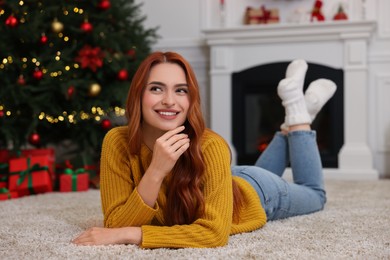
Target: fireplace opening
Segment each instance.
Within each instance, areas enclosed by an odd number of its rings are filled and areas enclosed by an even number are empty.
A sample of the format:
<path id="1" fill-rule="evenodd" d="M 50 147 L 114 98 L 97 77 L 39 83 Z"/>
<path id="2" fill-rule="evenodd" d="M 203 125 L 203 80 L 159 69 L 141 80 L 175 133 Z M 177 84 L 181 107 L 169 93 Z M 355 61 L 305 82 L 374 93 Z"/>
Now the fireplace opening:
<path id="1" fill-rule="evenodd" d="M 237 164 L 253 164 L 261 153 L 267 146 L 276 131 L 280 130 L 280 126 L 284 120 L 284 109 L 281 104 L 281 100 L 277 94 L 277 87 L 280 80 L 284 78 L 287 67 L 290 62 L 276 62 L 257 66 L 238 72 L 232 74 L 232 108 L 233 112 L 232 125 L 232 139 L 237 155 Z M 317 143 L 319 148 L 322 163 L 325 168 L 338 168 L 338 154 L 344 142 L 343 95 L 343 70 L 330 67 L 318 64 L 308 63 L 309 67 L 305 79 L 304 89 L 306 90 L 309 84 L 313 81 L 320 78 L 326 78 L 335 82 L 337 86 L 336 93 L 323 108 L 312 123 L 312 127 L 317 133 Z"/>

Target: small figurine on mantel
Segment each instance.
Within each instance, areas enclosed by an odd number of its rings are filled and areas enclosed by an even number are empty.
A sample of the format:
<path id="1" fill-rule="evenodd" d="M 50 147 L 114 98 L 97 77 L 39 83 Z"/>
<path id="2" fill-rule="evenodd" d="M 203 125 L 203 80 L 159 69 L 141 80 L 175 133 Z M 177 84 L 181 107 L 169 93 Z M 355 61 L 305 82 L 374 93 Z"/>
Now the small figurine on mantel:
<path id="1" fill-rule="evenodd" d="M 342 5 L 343 4 L 340 4 L 338 10 L 338 12 L 334 15 L 333 20 L 347 20 L 348 18 L 347 14 L 346 14 Z"/>
<path id="2" fill-rule="evenodd" d="M 322 12 L 322 6 L 323 4 L 322 0 L 316 0 L 313 7 L 311 14 L 311 22 L 322 21 L 326 20 L 325 19 L 325 17 Z"/>

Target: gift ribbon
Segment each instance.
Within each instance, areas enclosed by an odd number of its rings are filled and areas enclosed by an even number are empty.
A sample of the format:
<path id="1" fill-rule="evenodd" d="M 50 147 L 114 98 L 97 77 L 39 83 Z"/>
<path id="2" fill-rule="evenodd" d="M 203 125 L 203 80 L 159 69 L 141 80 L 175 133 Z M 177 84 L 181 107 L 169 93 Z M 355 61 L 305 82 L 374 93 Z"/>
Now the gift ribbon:
<path id="1" fill-rule="evenodd" d="M 6 169 L 8 168 L 8 164 L 6 163 L 0 163 L 0 182 L 6 182 L 8 178 L 7 174 L 1 172 L 1 170 Z M 5 174 L 5 176 L 1 176 L 3 175 Z"/>
<path id="2" fill-rule="evenodd" d="M 1 170 L 7 169 L 9 165 L 6 163 L 0 163 L 0 173 L 1 175 Z"/>
<path id="3" fill-rule="evenodd" d="M 10 198 L 11 200 L 11 194 L 7 188 L 0 188 L 0 194 L 7 194 L 9 200 Z"/>
<path id="4" fill-rule="evenodd" d="M 72 181 L 72 191 L 77 191 L 77 175 L 82 173 L 86 172 L 84 168 L 80 168 L 76 170 L 73 170 L 69 168 L 67 168 L 64 170 L 64 174 L 71 175 Z"/>
<path id="5" fill-rule="evenodd" d="M 32 172 L 37 171 L 48 170 L 48 167 L 46 166 L 40 166 L 38 163 L 34 164 L 31 168 L 31 161 L 30 157 L 27 157 L 27 169 L 19 172 L 14 172 L 10 174 L 19 174 L 20 177 L 19 178 L 17 182 L 17 186 L 18 186 L 23 182 L 27 175 L 28 179 L 27 184 L 27 186 L 30 192 L 30 194 L 34 194 L 35 192 L 33 188 L 32 177 Z"/>

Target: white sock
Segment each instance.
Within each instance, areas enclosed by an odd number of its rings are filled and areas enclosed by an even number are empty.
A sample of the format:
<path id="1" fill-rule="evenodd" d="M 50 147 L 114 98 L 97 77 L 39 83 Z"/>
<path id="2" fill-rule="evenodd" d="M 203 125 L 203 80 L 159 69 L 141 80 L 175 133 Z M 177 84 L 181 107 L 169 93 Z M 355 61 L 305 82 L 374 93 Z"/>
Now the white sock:
<path id="1" fill-rule="evenodd" d="M 286 78 L 281 80 L 278 86 L 278 95 L 282 100 L 282 104 L 285 108 L 285 122 L 287 126 L 310 123 L 311 119 L 306 106 L 303 91 L 303 85 L 300 84 L 301 80 L 293 78 Z"/>
<path id="2" fill-rule="evenodd" d="M 302 91 L 303 89 L 304 81 L 308 66 L 305 60 L 299 59 L 295 59 L 297 60 L 293 60 L 288 66 L 286 70 L 286 78 L 292 78 L 296 80 L 298 84 L 302 87 Z"/>
<path id="3" fill-rule="evenodd" d="M 305 93 L 306 106 L 310 115 L 313 121 L 318 113 L 327 102 L 334 94 L 336 90 L 336 85 L 333 81 L 326 79 L 321 78 L 311 82 Z"/>
<path id="4" fill-rule="evenodd" d="M 307 109 L 312 122 L 314 120 L 318 113 L 327 102 L 334 94 L 336 90 L 336 85 L 333 81 L 326 79 L 319 79 L 310 83 L 308 88 L 305 93 L 304 97 Z M 285 122 L 281 126 L 281 130 L 288 130 L 288 126 Z"/>

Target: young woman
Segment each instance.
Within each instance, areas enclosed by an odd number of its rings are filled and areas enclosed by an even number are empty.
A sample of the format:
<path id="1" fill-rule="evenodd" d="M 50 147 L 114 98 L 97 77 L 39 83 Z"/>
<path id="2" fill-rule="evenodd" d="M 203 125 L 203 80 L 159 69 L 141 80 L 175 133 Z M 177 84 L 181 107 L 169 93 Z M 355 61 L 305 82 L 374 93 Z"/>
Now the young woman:
<path id="1" fill-rule="evenodd" d="M 135 244 L 145 248 L 216 247 L 226 245 L 230 235 L 259 229 L 268 221 L 314 212 L 323 209 L 326 200 L 323 183 L 322 168 L 316 142 L 315 132 L 310 130 L 310 122 L 335 91 L 335 85 L 329 80 L 321 79 L 311 83 L 304 96 L 303 85 L 307 64 L 302 60 L 296 60 L 289 65 L 284 79 L 279 84 L 278 93 L 286 110 L 285 122 L 268 147 L 262 154 L 254 166 L 231 166 L 230 150 L 223 138 L 206 127 L 201 111 L 199 88 L 193 71 L 187 61 L 178 54 L 170 52 L 155 52 L 145 59 L 134 76 L 127 99 L 127 108 L 128 125 L 112 129 L 104 139 L 101 158 L 101 197 L 104 216 L 104 228 L 94 227 L 84 232 L 72 241 L 79 245 L 124 244 Z M 288 183 L 281 177 L 289 161 L 293 172 L 294 183 Z"/>

